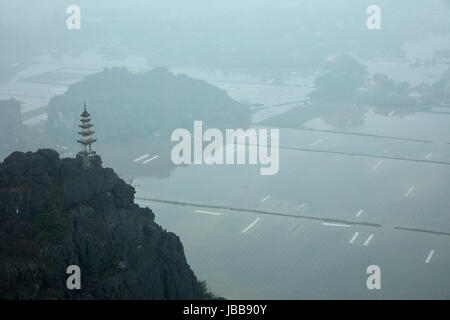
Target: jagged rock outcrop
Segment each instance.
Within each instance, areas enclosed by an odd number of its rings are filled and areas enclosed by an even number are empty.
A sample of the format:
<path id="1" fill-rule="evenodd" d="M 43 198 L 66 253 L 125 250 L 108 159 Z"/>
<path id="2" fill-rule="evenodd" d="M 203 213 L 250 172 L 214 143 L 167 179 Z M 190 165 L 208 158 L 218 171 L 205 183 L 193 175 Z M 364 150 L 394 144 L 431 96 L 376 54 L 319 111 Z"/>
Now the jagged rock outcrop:
<path id="1" fill-rule="evenodd" d="M 56 150 L 42 149 L 35 152 L 14 152 L 0 164 L 0 299 L 205 299 L 204 286 L 199 282 L 187 263 L 180 239 L 173 233 L 167 232 L 155 223 L 152 210 L 134 205 L 134 189 L 118 177 L 111 168 L 102 168 L 100 157 L 95 158 L 90 167 L 86 169 L 81 158 L 71 159 L 60 159 Z M 81 290 L 69 290 L 66 285 L 66 270 L 69 265 L 78 265 L 81 269 Z"/>

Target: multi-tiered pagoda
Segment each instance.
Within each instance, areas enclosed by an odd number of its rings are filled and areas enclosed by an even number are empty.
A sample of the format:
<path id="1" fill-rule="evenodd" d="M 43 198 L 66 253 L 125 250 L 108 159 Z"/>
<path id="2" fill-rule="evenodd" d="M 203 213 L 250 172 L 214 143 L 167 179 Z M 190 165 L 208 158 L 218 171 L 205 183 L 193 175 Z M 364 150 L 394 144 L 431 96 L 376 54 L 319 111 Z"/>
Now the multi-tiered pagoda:
<path id="1" fill-rule="evenodd" d="M 79 126 L 82 130 L 78 133 L 81 137 L 77 142 L 81 144 L 81 151 L 76 155 L 83 157 L 91 157 L 96 155 L 96 152 L 92 150 L 92 144 L 97 140 L 91 136 L 96 132 L 91 129 L 94 126 L 90 122 L 90 115 L 86 109 L 86 103 L 84 103 L 84 109 L 81 115 L 81 120 L 80 118 L 81 123 Z"/>

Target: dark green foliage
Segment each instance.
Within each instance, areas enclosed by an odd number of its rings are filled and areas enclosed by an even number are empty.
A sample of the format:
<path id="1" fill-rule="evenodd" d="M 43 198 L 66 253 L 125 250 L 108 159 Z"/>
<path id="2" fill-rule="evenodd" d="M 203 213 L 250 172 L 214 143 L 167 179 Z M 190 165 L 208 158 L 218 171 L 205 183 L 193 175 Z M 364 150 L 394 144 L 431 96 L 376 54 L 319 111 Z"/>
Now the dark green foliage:
<path id="1" fill-rule="evenodd" d="M 450 68 L 448 68 L 446 72 L 443 74 L 439 80 L 434 82 L 431 86 L 426 86 L 423 91 L 424 91 L 424 102 L 428 105 L 432 106 L 438 105 L 442 103 L 450 106 Z"/>
<path id="2" fill-rule="evenodd" d="M 200 286 L 204 297 L 206 297 L 203 299 L 210 300 L 220 300 L 225 299 L 215 294 L 210 290 L 208 285 L 206 281 L 204 279 L 203 281 L 199 281 Z"/>
<path id="3" fill-rule="evenodd" d="M 367 71 L 365 66 L 361 64 L 354 58 L 348 55 L 343 55 L 338 57 L 328 65 L 327 72 L 323 75 L 318 77 L 315 82 L 316 89 L 311 94 L 311 99 L 313 102 L 317 100 L 330 100 L 337 101 L 347 100 L 355 95 L 357 89 L 363 85 L 367 76 Z"/>

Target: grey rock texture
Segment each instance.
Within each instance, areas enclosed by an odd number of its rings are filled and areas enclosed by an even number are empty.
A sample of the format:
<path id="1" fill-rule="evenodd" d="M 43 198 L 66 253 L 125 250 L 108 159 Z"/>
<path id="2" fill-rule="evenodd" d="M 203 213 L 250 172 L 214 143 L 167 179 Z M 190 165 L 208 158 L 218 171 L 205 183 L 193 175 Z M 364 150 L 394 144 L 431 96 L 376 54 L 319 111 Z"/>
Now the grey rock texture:
<path id="1" fill-rule="evenodd" d="M 0 299 L 206 299 L 204 284 L 199 282 L 187 263 L 179 237 L 162 229 L 154 220 L 154 214 L 149 208 L 141 208 L 134 203 L 134 189 L 118 177 L 111 168 L 102 168 L 100 158 L 96 156 L 87 168 L 81 158 L 71 159 L 60 159 L 56 150 L 42 149 L 35 152 L 14 152 L 0 164 Z M 69 290 L 66 285 L 67 275 L 66 270 L 69 265 L 78 265 L 81 269 L 81 290 Z"/>

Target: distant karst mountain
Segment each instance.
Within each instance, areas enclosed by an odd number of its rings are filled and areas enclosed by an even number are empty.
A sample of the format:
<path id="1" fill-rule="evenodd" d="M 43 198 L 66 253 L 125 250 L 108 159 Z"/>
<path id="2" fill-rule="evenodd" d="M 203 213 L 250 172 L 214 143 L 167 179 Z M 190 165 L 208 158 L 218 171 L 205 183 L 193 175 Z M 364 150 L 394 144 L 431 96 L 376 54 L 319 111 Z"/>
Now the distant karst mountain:
<path id="1" fill-rule="evenodd" d="M 112 141 L 124 141 L 141 138 L 149 138 L 154 135 L 161 136 L 169 136 L 175 128 L 192 128 L 194 120 L 202 120 L 205 126 L 221 128 L 243 128 L 248 127 L 250 120 L 249 106 L 235 101 L 224 91 L 202 80 L 197 80 L 184 75 L 174 75 L 164 68 L 157 68 L 141 74 L 130 73 L 126 68 L 112 68 L 96 74 L 88 76 L 84 80 L 71 85 L 67 92 L 51 99 L 49 103 L 47 126 L 49 135 L 58 143 L 71 143 L 77 130 L 80 101 L 86 100 L 90 107 L 90 112 L 96 120 L 95 125 L 98 131 L 98 138 L 105 142 Z"/>
<path id="2" fill-rule="evenodd" d="M 8 154 L 17 149 L 25 146 L 25 140 L 23 134 L 25 129 L 22 123 L 20 108 L 20 102 L 13 99 L 7 100 L 0 100 L 0 111 L 1 115 L 0 120 L 0 156 Z"/>
<path id="3" fill-rule="evenodd" d="M 2 160 L 13 151 L 22 151 L 31 149 L 38 145 L 42 145 L 46 143 L 46 135 L 42 133 L 39 129 L 24 125 L 22 121 L 21 110 L 21 102 L 14 99 L 9 99 L 5 100 L 0 100 L 0 161 Z"/>
<path id="4" fill-rule="evenodd" d="M 162 229 L 154 220 L 154 214 L 149 208 L 141 208 L 134 203 L 134 188 L 122 181 L 111 168 L 102 168 L 100 156 L 93 157 L 90 168 L 83 166 L 83 157 L 60 159 L 56 151 L 49 149 L 41 149 L 36 152 L 13 152 L 0 165 L 0 299 L 200 299 L 212 297 L 206 291 L 203 283 L 199 282 L 187 263 L 179 237 Z M 67 276 L 66 271 L 69 265 L 78 265 L 81 270 L 81 290 L 69 290 L 66 285 Z"/>

